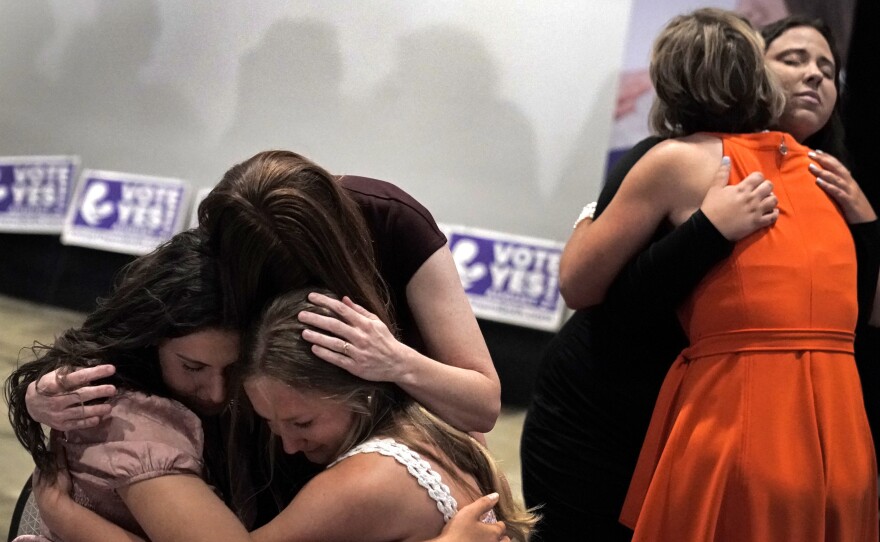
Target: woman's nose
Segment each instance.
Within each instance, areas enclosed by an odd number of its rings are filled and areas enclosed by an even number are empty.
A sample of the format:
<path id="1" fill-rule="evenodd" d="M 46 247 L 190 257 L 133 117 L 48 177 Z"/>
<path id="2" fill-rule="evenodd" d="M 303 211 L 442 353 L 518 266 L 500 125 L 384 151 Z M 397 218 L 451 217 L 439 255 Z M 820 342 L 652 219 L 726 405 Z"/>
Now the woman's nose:
<path id="1" fill-rule="evenodd" d="M 285 454 L 291 455 L 295 454 L 303 449 L 303 440 L 294 436 L 287 434 L 283 434 L 285 435 L 281 435 L 282 443 Z"/>
<path id="2" fill-rule="evenodd" d="M 226 395 L 225 379 L 221 376 L 216 376 L 208 383 L 205 389 L 206 393 L 206 399 L 214 404 L 220 404 L 225 401 Z"/>
<path id="3" fill-rule="evenodd" d="M 806 64 L 805 73 L 805 81 L 814 88 L 817 88 L 822 81 L 824 77 L 823 73 L 815 63 L 810 62 Z"/>

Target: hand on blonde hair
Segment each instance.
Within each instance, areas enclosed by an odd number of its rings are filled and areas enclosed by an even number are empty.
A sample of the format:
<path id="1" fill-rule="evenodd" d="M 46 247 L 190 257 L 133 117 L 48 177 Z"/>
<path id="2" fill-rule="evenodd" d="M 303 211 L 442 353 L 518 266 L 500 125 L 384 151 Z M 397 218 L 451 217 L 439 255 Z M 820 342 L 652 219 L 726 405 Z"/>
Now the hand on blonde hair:
<path id="1" fill-rule="evenodd" d="M 383 381 L 398 382 L 406 366 L 399 361 L 410 348 L 397 340 L 384 322 L 346 296 L 341 301 L 319 293 L 311 293 L 308 300 L 334 313 L 336 317 L 326 316 L 303 310 L 299 315 L 299 321 L 317 329 L 308 329 L 303 332 L 303 338 L 313 344 L 312 350 L 321 359 L 338 366 L 363 379 L 375 382 Z"/>

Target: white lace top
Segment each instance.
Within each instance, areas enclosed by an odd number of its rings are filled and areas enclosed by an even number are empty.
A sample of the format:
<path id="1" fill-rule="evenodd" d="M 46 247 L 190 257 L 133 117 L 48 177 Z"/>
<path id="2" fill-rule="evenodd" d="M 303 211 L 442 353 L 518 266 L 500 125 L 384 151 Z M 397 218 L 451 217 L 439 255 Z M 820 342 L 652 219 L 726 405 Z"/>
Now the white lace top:
<path id="1" fill-rule="evenodd" d="M 448 486 L 442 482 L 440 474 L 431 468 L 430 464 L 409 447 L 390 438 L 374 438 L 355 446 L 328 465 L 327 469 L 345 459 L 354 455 L 364 453 L 377 453 L 394 458 L 398 462 L 406 467 L 408 471 L 428 493 L 431 498 L 437 503 L 437 507 L 447 522 L 457 513 L 457 501 L 451 494 Z M 494 523 L 496 519 L 492 511 L 482 520 L 487 523 Z"/>

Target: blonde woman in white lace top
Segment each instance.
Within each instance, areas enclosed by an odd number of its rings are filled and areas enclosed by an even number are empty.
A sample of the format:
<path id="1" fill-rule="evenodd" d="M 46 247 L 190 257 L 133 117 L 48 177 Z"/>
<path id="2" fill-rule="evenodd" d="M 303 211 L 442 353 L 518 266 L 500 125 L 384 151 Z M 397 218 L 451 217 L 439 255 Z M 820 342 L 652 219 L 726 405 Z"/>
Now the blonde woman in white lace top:
<path id="1" fill-rule="evenodd" d="M 356 540 L 367 541 L 424 540 L 438 535 L 460 506 L 469 504 L 485 493 L 499 492 L 499 503 L 482 521 L 503 521 L 512 540 L 527 540 L 536 517 L 516 503 L 488 451 L 468 435 L 456 430 L 425 410 L 394 384 L 365 381 L 317 357 L 302 336 L 307 327 L 296 318 L 302 310 L 323 314 L 328 320 L 323 329 L 332 329 L 335 311 L 347 319 L 378 318 L 374 313 L 323 309 L 308 300 L 309 289 L 284 295 L 269 306 L 255 328 L 240 376 L 244 389 L 256 413 L 268 422 L 270 430 L 280 439 L 286 454 L 303 453 L 312 462 L 328 467 L 309 482 L 285 510 L 266 528 L 268 539 L 278 540 L 280 531 L 290 534 L 289 540 Z M 340 339 L 340 352 L 353 348 Z"/>
<path id="2" fill-rule="evenodd" d="M 130 486 L 126 500 L 137 522 L 154 542 L 186 541 L 191 542 L 280 542 L 355 541 L 504 542 L 526 540 L 537 518 L 515 503 L 491 456 L 478 442 L 427 412 L 394 384 L 368 382 L 313 355 L 313 346 L 301 337 L 307 326 L 299 322 L 298 314 L 305 309 L 339 323 L 333 312 L 309 301 L 307 291 L 296 291 L 281 297 L 266 310 L 245 344 L 245 360 L 233 365 L 233 380 L 242 384 L 247 394 L 240 403 L 252 406 L 279 438 L 286 454 L 303 453 L 311 462 L 327 467 L 298 492 L 295 499 L 272 521 L 249 534 L 201 477 L 184 473 Z M 62 538 L 69 541 L 136 541 L 142 539 L 72 501 L 66 471 L 62 469 L 56 484 L 37 483 L 41 509 L 53 512 L 54 524 L 65 531 Z M 341 313 L 343 318 L 377 318 L 373 313 Z M 239 494 L 234 502 L 255 498 L 252 491 Z M 480 496 L 496 492 L 496 501 Z M 243 470 L 232 465 L 232 478 Z M 233 480 L 232 487 L 251 487 Z M 340 341 L 339 349 L 352 349 Z"/>

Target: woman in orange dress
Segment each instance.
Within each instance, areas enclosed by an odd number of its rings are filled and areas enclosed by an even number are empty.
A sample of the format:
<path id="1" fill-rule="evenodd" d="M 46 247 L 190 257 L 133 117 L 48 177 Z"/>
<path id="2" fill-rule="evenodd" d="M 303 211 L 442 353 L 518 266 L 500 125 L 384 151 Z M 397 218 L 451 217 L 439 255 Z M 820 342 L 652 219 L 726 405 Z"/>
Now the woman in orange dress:
<path id="1" fill-rule="evenodd" d="M 755 206 L 749 221 L 765 226 L 741 239 L 730 257 L 709 273 L 679 312 L 691 344 L 674 363 L 663 385 L 622 514 L 621 521 L 635 530 L 634 541 L 771 540 L 808 542 L 877 540 L 877 469 L 852 350 L 857 312 L 855 250 L 843 213 L 874 213 L 869 209 L 840 208 L 830 200 L 808 169 L 812 152 L 786 133 L 761 131 L 775 120 L 784 105 L 779 90 L 764 64 L 761 39 L 745 20 L 728 11 L 704 9 L 671 20 L 655 43 L 650 73 L 659 97 L 651 121 L 662 134 L 678 136 L 654 147 L 632 170 L 604 214 L 587 228 L 576 230 L 565 249 L 561 271 L 561 287 L 580 281 L 590 302 L 599 302 L 615 274 L 664 220 L 678 225 L 699 206 L 708 190 L 734 190 Z M 707 186 L 720 161 L 730 163 L 729 179 L 718 176 Z M 771 179 L 774 198 L 766 198 L 767 182 L 756 185 L 754 170 Z M 732 240 L 742 238 L 733 231 L 721 233 Z"/>

